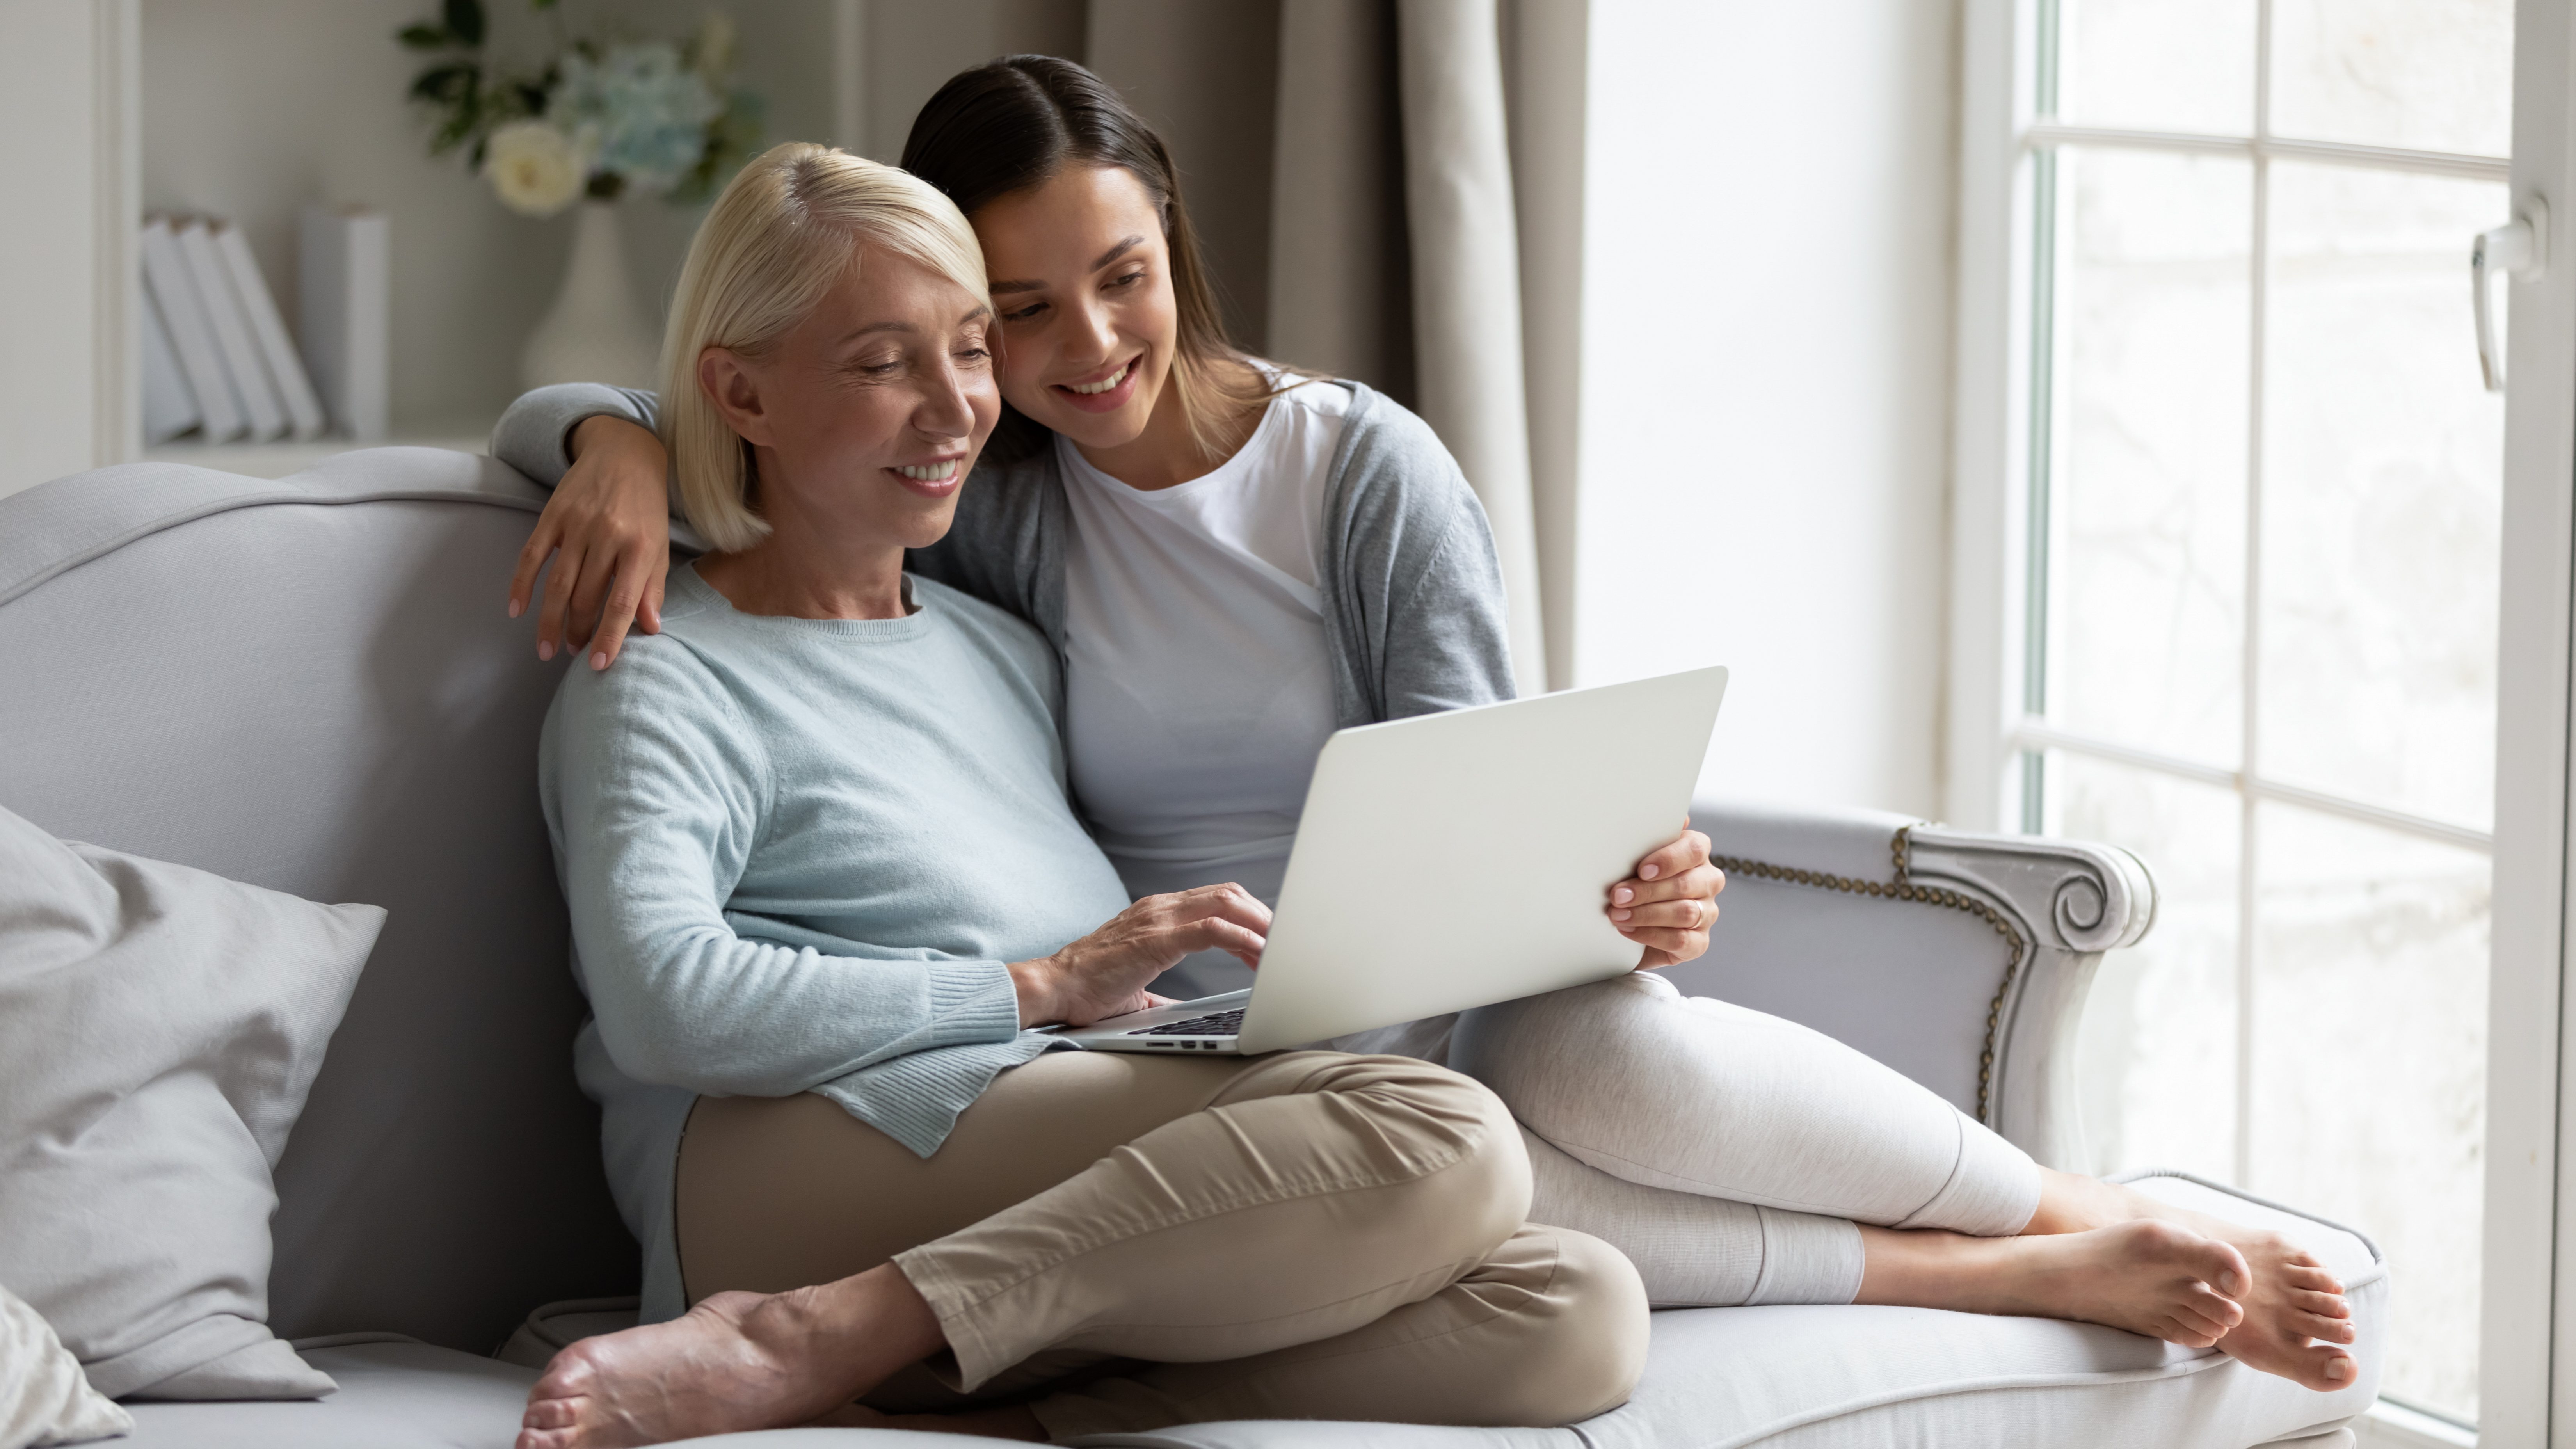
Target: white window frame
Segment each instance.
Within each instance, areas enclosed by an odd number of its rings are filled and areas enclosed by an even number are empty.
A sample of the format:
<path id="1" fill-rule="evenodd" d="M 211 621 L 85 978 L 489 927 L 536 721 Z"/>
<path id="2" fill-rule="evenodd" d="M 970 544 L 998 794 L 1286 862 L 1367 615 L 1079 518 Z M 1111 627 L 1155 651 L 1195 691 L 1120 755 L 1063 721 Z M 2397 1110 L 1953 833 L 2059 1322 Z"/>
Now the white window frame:
<path id="1" fill-rule="evenodd" d="M 2237 790 L 2245 803 L 2275 798 L 2494 852 L 2480 1434 L 2488 1445 L 2576 1445 L 2576 1256 L 2554 1251 L 2576 1228 L 2576 1190 L 2559 1191 L 2562 1171 L 2576 1171 L 2576 1150 L 2560 1150 L 2576 1112 L 2576 1074 L 2561 1072 L 2561 1042 L 2576 1038 L 2576 1000 L 2561 988 L 2576 895 L 2566 837 L 2576 749 L 2569 712 L 2576 560 L 2576 229 L 2576 29 L 2567 0 L 2518 0 L 2514 156 L 2508 180 L 2517 214 L 2539 195 L 2560 207 L 2543 278 L 2511 288 L 2504 488 L 2497 799 L 2492 835 L 2302 790 L 2261 777 L 2250 722 L 2239 771 L 2218 770 L 2048 729 L 2024 720 L 2019 694 L 2027 598 L 2023 538 L 2027 523 L 2030 184 L 2022 158 L 2034 138 L 2180 147 L 2176 138 L 2056 128 L 2034 134 L 2035 0 L 1963 0 L 1950 597 L 1943 789 L 1945 817 L 1966 828 L 2001 829 L 2021 749 L 2062 747 Z M 2432 167 L 2403 152 L 2260 140 L 2216 142 L 2197 148 L 2238 155 Z M 2414 1442 L 2404 1425 L 2373 1422 L 2374 1442 Z M 2249 568 L 2260 566 L 2257 534 L 2248 538 Z M 2259 626 L 2248 595 L 2248 651 Z M 2254 327 L 2261 329 L 2261 278 L 2256 279 Z"/>

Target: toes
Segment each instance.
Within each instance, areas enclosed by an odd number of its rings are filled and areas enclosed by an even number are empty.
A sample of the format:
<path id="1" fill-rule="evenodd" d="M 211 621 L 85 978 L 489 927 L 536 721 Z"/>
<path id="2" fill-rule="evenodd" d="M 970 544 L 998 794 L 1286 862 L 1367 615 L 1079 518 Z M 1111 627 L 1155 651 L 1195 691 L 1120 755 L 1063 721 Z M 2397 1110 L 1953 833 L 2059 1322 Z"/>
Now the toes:
<path id="1" fill-rule="evenodd" d="M 2349 1320 L 2295 1312 L 2289 1315 L 2291 1331 L 2309 1338 L 2339 1344 L 2350 1344 L 2357 1340 L 2357 1329 Z"/>
<path id="2" fill-rule="evenodd" d="M 2243 1321 L 2245 1313 L 2241 1304 L 2200 1284 L 2194 1284 L 2184 1300 L 2184 1311 L 2209 1322 L 2216 1333 L 2223 1334 Z"/>
<path id="3" fill-rule="evenodd" d="M 2340 1295 L 2310 1290 L 2290 1290 L 2284 1294 L 2284 1301 L 2295 1310 L 2329 1318 L 2347 1318 L 2351 1315 L 2348 1301 Z"/>
<path id="4" fill-rule="evenodd" d="M 2252 1365 L 2291 1379 L 2312 1390 L 2326 1392 L 2349 1386 L 2358 1374 L 2358 1364 L 2347 1350 L 2335 1344 L 2317 1344 L 2293 1348 L 2272 1362 L 2269 1354 L 2252 1360 Z"/>
<path id="5" fill-rule="evenodd" d="M 2303 1290 L 2339 1295 L 2344 1291 L 2343 1285 L 2322 1267 L 2311 1264 L 2301 1265 L 2286 1265 L 2278 1270 L 2278 1275 L 2285 1286 Z"/>
<path id="6" fill-rule="evenodd" d="M 2212 1271 L 2204 1275 L 2204 1280 L 2220 1293 L 2232 1298 L 2241 1297 L 2251 1289 L 2251 1273 L 2242 1254 L 2233 1246 L 2219 1241 L 2211 1240 L 2216 1252 L 2211 1255 Z"/>
<path id="7" fill-rule="evenodd" d="M 2313 1374 L 2312 1378 L 2302 1379 L 2310 1387 L 2324 1392 L 2351 1385 L 2357 1375 L 2358 1367 L 2352 1356 L 2338 1349 L 2321 1347 L 2304 1356 L 2304 1364 Z"/>
<path id="8" fill-rule="evenodd" d="M 2188 1307 L 2175 1309 L 2170 1318 L 2190 1334 L 2191 1340 L 2187 1346 L 2206 1347 L 2216 1343 L 2227 1335 L 2233 1325 Z"/>
<path id="9" fill-rule="evenodd" d="M 2208 1348 L 2218 1343 L 2223 1335 L 2211 1326 L 2194 1322 L 2181 1315 L 2173 1315 L 2160 1322 L 2155 1336 L 2165 1341 L 2189 1348 Z"/>
<path id="10" fill-rule="evenodd" d="M 531 1401 L 523 1417 L 523 1427 L 534 1430 L 568 1429 L 574 1427 L 578 1421 L 578 1406 L 581 1400 L 570 1398 L 538 1398 Z"/>

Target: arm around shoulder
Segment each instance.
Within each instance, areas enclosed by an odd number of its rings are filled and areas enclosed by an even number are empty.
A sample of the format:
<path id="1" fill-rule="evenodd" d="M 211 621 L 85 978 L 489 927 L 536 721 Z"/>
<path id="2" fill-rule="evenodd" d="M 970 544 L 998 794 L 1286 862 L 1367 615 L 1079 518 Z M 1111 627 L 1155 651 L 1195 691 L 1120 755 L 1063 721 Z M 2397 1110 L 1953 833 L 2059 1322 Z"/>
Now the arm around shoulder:
<path id="1" fill-rule="evenodd" d="M 658 424 L 658 396 L 655 392 L 593 383 L 568 383 L 536 388 L 517 398 L 496 425 L 490 445 L 492 455 L 548 489 L 555 488 L 572 465 L 571 434 L 576 425 L 594 416 L 616 417 L 652 431 Z"/>

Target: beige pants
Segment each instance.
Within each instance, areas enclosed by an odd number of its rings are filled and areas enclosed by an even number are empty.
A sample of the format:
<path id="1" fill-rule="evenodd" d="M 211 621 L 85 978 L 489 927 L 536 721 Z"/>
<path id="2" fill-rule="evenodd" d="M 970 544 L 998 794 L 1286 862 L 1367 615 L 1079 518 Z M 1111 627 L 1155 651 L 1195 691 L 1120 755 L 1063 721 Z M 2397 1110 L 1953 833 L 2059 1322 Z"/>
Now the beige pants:
<path id="1" fill-rule="evenodd" d="M 1534 1427 L 1566 1424 L 1623 1403 L 1643 1366 L 1647 1304 L 1635 1271 L 1615 1249 L 1580 1233 L 1525 1223 L 1531 1173 L 1518 1130 L 1495 1095 L 1470 1079 L 1418 1060 L 1309 1051 L 1248 1059 L 1053 1052 L 1002 1075 L 926 1161 L 820 1097 L 701 1099 L 680 1150 L 675 1206 L 682 1272 L 692 1302 L 721 1290 L 783 1291 L 895 1262 L 940 1318 L 953 1354 L 869 1397 L 874 1407 L 905 1412 L 1025 1398 L 1052 1435 L 1143 1431 L 1180 1423 L 1243 1418 L 1316 1418 Z"/>

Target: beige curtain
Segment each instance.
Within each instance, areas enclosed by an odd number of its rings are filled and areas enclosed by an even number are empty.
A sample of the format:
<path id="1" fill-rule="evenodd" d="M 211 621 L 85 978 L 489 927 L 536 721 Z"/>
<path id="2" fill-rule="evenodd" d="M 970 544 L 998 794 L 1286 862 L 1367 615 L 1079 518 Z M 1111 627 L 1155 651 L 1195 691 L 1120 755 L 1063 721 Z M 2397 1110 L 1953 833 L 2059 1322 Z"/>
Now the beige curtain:
<path id="1" fill-rule="evenodd" d="M 1275 355 L 1367 380 L 1412 404 L 1448 444 L 1492 519 L 1509 595 L 1511 636 L 1520 688 L 1527 694 L 1571 683 L 1580 229 L 1584 4 L 1571 0 L 1282 0 L 1272 176 L 1269 347 Z"/>

